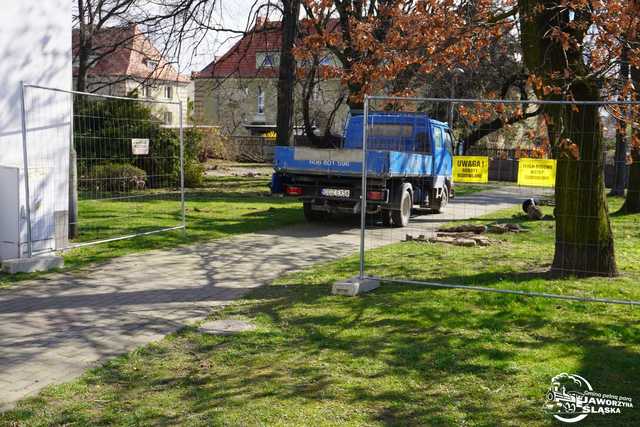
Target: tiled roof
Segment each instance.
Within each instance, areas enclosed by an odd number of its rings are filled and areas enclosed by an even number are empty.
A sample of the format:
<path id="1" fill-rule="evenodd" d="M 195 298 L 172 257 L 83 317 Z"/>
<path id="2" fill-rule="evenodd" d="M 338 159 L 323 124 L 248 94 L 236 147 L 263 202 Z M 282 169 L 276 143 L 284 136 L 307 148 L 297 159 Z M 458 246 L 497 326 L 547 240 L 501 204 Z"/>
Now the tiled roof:
<path id="1" fill-rule="evenodd" d="M 178 73 L 175 69 L 162 55 L 145 34 L 141 32 L 137 25 L 128 25 L 126 26 L 105 28 L 94 34 L 93 43 L 97 54 L 107 54 L 88 70 L 88 77 L 129 77 L 141 80 L 156 80 L 189 82 L 189 78 Z M 79 33 L 76 28 L 73 32 L 73 54 L 75 59 L 78 53 Z M 155 70 L 151 70 L 147 64 L 147 60 L 159 63 Z M 74 77 L 77 75 L 77 67 L 73 68 Z"/>
<path id="2" fill-rule="evenodd" d="M 228 51 L 224 55 L 210 63 L 201 71 L 194 74 L 194 78 L 222 78 L 231 76 L 238 77 L 262 77 L 273 78 L 278 76 L 278 67 L 258 67 L 256 63 L 256 54 L 262 52 L 279 52 L 281 47 L 282 28 L 281 21 L 265 21 L 259 20 L 251 31 L 245 35 Z M 337 20 L 332 20 L 329 24 L 331 31 L 335 31 L 338 25 Z M 304 27 L 306 21 L 302 23 Z"/>

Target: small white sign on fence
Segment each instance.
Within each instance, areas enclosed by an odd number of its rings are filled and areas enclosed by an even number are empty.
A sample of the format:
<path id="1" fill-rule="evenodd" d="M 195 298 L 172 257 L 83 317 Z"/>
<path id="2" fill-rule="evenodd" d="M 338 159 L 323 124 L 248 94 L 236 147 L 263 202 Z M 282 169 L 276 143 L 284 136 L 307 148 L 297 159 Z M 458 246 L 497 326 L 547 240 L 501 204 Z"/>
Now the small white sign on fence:
<path id="1" fill-rule="evenodd" d="M 149 153 L 149 139 L 139 138 L 132 138 L 131 142 L 132 146 L 132 154 L 135 155 L 148 155 Z"/>

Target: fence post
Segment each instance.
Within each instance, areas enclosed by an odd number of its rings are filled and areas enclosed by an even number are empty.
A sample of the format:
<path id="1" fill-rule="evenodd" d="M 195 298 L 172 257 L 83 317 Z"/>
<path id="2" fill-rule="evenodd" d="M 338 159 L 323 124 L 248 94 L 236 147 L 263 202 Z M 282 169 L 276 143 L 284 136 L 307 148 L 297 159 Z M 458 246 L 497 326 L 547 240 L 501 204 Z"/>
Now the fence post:
<path id="1" fill-rule="evenodd" d="M 74 122 L 75 118 L 74 109 L 74 94 L 69 94 L 71 101 L 70 134 L 69 167 L 69 206 L 67 238 L 69 239 L 73 239 L 77 238 L 79 233 L 78 228 L 78 185 L 77 162 L 77 154 L 74 143 Z M 66 246 L 68 246 L 68 240 Z"/>
<path id="2" fill-rule="evenodd" d="M 364 255 L 365 257 L 365 237 L 366 217 L 367 199 L 366 195 L 367 189 L 367 140 L 368 118 L 369 99 L 367 94 L 364 97 L 363 129 L 362 152 L 362 172 L 361 195 L 361 213 L 360 236 L 360 254 L 359 279 L 360 281 L 364 280 L 365 264 Z"/>
<path id="3" fill-rule="evenodd" d="M 182 102 L 179 102 L 179 123 L 180 127 L 179 129 L 180 151 L 180 181 L 181 203 L 181 217 L 183 232 L 186 232 L 186 225 L 185 202 L 184 170 L 185 165 L 184 160 L 184 141 L 183 118 L 183 107 Z"/>
<path id="4" fill-rule="evenodd" d="M 31 258 L 33 254 L 32 241 L 32 230 L 30 206 L 30 191 L 28 166 L 27 133 L 26 108 L 25 93 L 25 85 L 24 81 L 21 81 L 21 115 L 22 137 L 23 152 L 24 174 L 25 198 L 25 209 L 27 221 L 27 235 L 28 241 L 27 243 L 28 257 Z M 19 256 L 21 257 L 22 252 L 19 246 Z"/>

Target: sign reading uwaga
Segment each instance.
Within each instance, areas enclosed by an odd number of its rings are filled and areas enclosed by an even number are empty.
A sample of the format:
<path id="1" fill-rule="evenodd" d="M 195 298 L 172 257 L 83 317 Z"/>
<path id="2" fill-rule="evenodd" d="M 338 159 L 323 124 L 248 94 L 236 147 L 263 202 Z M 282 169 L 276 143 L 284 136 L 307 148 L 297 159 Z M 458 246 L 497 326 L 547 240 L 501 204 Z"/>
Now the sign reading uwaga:
<path id="1" fill-rule="evenodd" d="M 453 176 L 454 182 L 484 183 L 488 183 L 488 168 L 489 164 L 488 157 L 476 156 L 454 156 Z"/>
<path id="2" fill-rule="evenodd" d="M 550 187 L 555 187 L 556 169 L 556 160 L 520 158 L 519 162 L 518 171 L 518 185 L 523 186 Z"/>

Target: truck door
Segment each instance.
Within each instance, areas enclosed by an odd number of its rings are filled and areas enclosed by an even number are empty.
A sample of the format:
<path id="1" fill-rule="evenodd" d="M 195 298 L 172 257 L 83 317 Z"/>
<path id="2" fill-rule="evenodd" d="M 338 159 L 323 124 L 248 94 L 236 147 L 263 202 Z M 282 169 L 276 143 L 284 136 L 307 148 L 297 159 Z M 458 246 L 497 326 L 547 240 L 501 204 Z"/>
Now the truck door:
<path id="1" fill-rule="evenodd" d="M 434 160 L 434 175 L 449 178 L 452 174 L 452 140 L 449 131 L 437 126 L 436 125 L 433 129 L 434 150 L 433 154 Z"/>
<path id="2" fill-rule="evenodd" d="M 450 177 L 452 176 L 453 154 L 453 140 L 452 135 L 450 130 L 443 129 L 444 141 L 444 147 L 443 154 L 444 158 L 443 165 L 443 170 L 441 174 Z"/>

